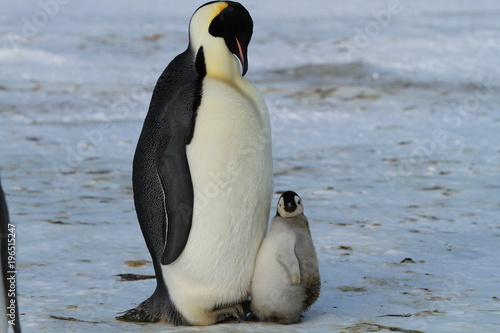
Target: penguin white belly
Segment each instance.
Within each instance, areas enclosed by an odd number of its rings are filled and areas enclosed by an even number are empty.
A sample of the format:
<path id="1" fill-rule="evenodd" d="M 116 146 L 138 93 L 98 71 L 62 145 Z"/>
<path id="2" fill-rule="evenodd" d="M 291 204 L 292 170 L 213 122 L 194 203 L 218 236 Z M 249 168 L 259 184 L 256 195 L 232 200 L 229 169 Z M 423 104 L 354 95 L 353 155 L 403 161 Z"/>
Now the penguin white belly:
<path id="1" fill-rule="evenodd" d="M 194 206 L 192 227 L 186 246 L 177 260 L 171 264 L 162 267 L 164 278 L 172 300 L 182 315 L 192 324 L 203 325 L 214 323 L 213 308 L 239 302 L 248 296 L 256 255 L 266 231 L 272 192 L 272 166 L 271 133 L 269 117 L 264 101 L 253 85 L 244 78 L 236 85 L 214 79 L 204 78 L 202 101 L 197 114 L 193 139 L 187 147 L 187 154 L 194 190 Z"/>
<path id="2" fill-rule="evenodd" d="M 270 317 L 275 313 L 291 313 L 300 311 L 303 296 L 300 285 L 292 285 L 290 281 L 290 277 L 285 269 L 278 260 L 278 253 L 280 253 L 282 247 L 291 241 L 295 243 L 295 235 L 281 225 L 274 223 L 262 244 L 258 254 L 251 288 L 252 300 L 252 311 L 260 318 Z"/>

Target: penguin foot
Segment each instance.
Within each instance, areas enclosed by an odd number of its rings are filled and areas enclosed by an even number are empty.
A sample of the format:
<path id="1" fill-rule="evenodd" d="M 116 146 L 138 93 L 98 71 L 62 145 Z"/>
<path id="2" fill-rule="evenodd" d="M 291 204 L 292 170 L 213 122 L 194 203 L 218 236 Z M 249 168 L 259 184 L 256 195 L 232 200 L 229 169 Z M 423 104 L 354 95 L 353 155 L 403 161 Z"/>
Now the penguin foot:
<path id="1" fill-rule="evenodd" d="M 159 322 L 170 323 L 176 325 L 186 325 L 188 324 L 178 312 L 171 302 L 167 295 L 162 294 L 161 290 L 156 289 L 152 296 L 140 304 L 135 308 L 123 312 L 123 315 L 115 317 L 117 320 L 131 322 Z"/>
<path id="2" fill-rule="evenodd" d="M 240 304 L 235 304 L 235 305 L 227 307 L 214 310 L 214 312 L 216 316 L 216 321 L 219 322 L 229 318 L 235 318 L 240 322 L 245 321 L 246 318 L 244 310 L 242 305 Z"/>
<path id="3" fill-rule="evenodd" d="M 156 316 L 149 314 L 144 310 L 139 307 L 122 312 L 124 314 L 120 316 L 115 317 L 117 320 L 131 322 L 157 322 L 161 321 L 161 317 Z"/>
<path id="4" fill-rule="evenodd" d="M 251 321 L 256 322 L 260 321 L 258 317 L 253 313 L 251 313 L 247 316 L 246 321 Z"/>

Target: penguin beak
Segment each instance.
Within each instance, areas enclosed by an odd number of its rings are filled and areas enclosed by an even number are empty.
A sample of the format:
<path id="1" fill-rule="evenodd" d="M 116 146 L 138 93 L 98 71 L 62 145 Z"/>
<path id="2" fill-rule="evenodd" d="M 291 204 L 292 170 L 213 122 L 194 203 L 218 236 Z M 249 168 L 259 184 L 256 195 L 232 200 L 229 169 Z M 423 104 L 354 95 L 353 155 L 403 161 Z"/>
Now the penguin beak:
<path id="1" fill-rule="evenodd" d="M 246 55 L 246 49 L 243 48 L 237 37 L 235 37 L 236 42 L 238 51 L 238 54 L 235 54 L 238 58 L 240 61 L 242 68 L 242 75 L 243 77 L 246 73 L 248 69 L 248 63 Z"/>

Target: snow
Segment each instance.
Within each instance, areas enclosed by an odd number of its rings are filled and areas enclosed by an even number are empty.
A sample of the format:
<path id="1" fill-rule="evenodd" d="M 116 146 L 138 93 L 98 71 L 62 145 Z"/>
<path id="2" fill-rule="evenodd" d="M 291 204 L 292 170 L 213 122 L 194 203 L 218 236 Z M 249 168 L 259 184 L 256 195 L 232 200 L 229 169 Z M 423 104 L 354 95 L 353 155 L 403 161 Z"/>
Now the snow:
<path id="1" fill-rule="evenodd" d="M 44 0 L 12 3 L 0 15 L 0 142 L 2 183 L 7 196 L 12 221 L 17 224 L 18 293 L 23 331 L 106 332 L 198 331 L 203 332 L 373 332 L 377 331 L 422 332 L 500 332 L 500 274 L 499 259 L 500 225 L 499 68 L 497 59 L 500 49 L 500 4 L 494 0 L 460 1 L 352 1 L 344 3 L 314 0 L 292 3 L 283 0 L 243 2 L 255 20 L 254 36 L 249 49 L 249 78 L 255 81 L 265 96 L 272 116 L 276 191 L 295 190 L 303 199 L 319 258 L 323 284 L 321 296 L 300 324 L 288 327 L 259 323 L 227 323 L 211 327 L 185 328 L 161 324 L 135 324 L 115 321 L 115 315 L 136 305 L 153 293 L 154 280 L 120 281 L 116 274 L 153 274 L 151 263 L 132 268 L 126 261 L 150 259 L 135 216 L 131 185 L 132 157 L 156 78 L 171 59 L 186 48 L 188 18 L 201 3 L 153 0 L 147 4 L 131 1 L 84 1 Z"/>

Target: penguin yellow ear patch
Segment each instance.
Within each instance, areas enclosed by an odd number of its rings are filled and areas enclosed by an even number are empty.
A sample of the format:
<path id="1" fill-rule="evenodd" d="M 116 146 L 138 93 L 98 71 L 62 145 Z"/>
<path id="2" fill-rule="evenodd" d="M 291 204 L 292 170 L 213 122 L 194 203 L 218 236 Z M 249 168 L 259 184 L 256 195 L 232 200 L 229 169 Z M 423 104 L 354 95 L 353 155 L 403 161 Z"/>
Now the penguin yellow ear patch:
<path id="1" fill-rule="evenodd" d="M 217 2 L 212 5 L 213 7 L 212 17 L 210 19 L 211 22 L 217 15 L 219 15 L 222 10 L 229 6 L 230 5 L 226 2 L 220 1 L 222 2 Z"/>

